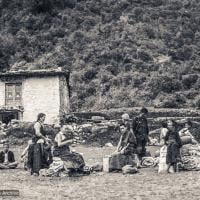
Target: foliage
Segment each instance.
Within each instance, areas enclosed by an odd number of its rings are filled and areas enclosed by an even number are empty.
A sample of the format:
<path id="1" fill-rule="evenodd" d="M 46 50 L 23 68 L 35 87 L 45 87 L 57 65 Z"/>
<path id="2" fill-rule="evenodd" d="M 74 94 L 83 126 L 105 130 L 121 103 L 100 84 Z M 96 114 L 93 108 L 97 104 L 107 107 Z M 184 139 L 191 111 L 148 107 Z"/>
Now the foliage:
<path id="1" fill-rule="evenodd" d="M 200 2 L 195 0 L 188 1 L 174 0 L 136 0 L 108 1 L 92 0 L 22 0 L 0 0 L 0 7 L 0 67 L 1 71 L 12 69 L 20 69 L 55 68 L 59 67 L 68 68 L 71 72 L 71 85 L 72 91 L 71 100 L 72 110 L 105 109 L 146 105 L 148 106 L 183 107 L 192 106 L 199 109 L 199 100 L 197 96 L 199 88 L 199 82 L 200 60 L 199 56 L 200 48 Z"/>

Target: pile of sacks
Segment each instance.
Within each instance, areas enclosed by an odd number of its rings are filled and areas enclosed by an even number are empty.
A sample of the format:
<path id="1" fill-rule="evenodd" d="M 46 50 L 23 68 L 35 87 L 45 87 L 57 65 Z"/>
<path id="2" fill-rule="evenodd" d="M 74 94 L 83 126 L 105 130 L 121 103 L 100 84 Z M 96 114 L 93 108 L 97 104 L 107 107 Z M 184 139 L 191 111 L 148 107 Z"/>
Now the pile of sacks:
<path id="1" fill-rule="evenodd" d="M 54 177 L 63 176 L 60 174 L 67 172 L 67 169 L 66 169 L 63 161 L 58 157 L 54 157 L 53 160 L 52 164 L 50 165 L 48 169 L 41 169 L 39 173 L 41 176 L 50 177 Z"/>
<path id="2" fill-rule="evenodd" d="M 188 145 L 183 145 L 182 149 L 181 150 L 182 159 L 183 165 L 183 169 L 186 170 L 196 170 L 196 171 L 200 170 L 200 145 L 198 144 L 195 145 L 191 144 L 186 144 Z"/>
<path id="3" fill-rule="evenodd" d="M 182 163 L 178 163 L 182 165 L 179 165 L 180 169 L 185 170 L 191 171 L 192 170 L 196 171 L 200 170 L 200 145 L 198 144 L 184 144 L 181 149 L 181 159 Z M 167 146 L 163 145 L 165 146 L 161 147 L 159 155 L 158 164 L 159 166 L 158 173 L 166 172 L 168 167 L 166 163 L 167 147 Z"/>

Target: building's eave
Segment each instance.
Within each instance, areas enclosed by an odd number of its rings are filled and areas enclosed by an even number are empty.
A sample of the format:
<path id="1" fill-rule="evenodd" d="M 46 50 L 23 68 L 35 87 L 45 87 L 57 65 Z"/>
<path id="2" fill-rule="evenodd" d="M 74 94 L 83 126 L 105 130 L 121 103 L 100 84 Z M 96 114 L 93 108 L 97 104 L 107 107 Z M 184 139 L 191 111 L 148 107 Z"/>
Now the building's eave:
<path id="1" fill-rule="evenodd" d="M 21 76 L 26 77 L 35 77 L 40 76 L 38 77 L 51 76 L 64 75 L 68 77 L 69 75 L 69 71 L 67 70 L 63 70 L 59 68 L 57 69 L 53 69 L 47 70 L 41 69 L 43 70 L 24 70 L 12 71 L 8 71 L 4 73 L 0 73 L 0 78 L 3 77 L 14 77 L 18 76 L 17 77 Z"/>

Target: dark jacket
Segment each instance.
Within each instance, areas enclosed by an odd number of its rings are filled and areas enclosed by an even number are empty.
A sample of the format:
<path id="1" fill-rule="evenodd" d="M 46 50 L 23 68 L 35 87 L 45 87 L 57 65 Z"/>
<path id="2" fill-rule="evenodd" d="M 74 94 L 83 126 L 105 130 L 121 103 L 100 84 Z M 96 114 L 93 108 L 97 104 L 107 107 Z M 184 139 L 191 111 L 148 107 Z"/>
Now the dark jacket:
<path id="1" fill-rule="evenodd" d="M 33 125 L 33 135 L 32 139 L 33 143 L 37 143 L 38 140 L 42 138 L 36 135 L 36 131 L 34 125 L 37 123 L 41 124 L 40 125 L 40 133 L 44 136 L 46 136 L 46 133 L 45 133 L 43 125 L 39 122 L 35 122 Z"/>
<path id="2" fill-rule="evenodd" d="M 8 162 L 10 163 L 15 162 L 14 153 L 12 151 L 8 151 Z M 5 153 L 6 152 L 2 151 L 0 153 L 0 163 L 3 163 L 5 158 Z"/>
<path id="3" fill-rule="evenodd" d="M 144 117 L 136 117 L 133 121 L 132 125 L 133 131 L 136 137 L 137 141 L 140 140 L 148 140 L 148 137 L 149 131 L 147 119 Z"/>
<path id="4" fill-rule="evenodd" d="M 182 143 L 179 135 L 178 132 L 176 132 L 168 131 L 164 139 L 166 144 L 168 144 L 168 145 L 172 143 L 173 143 L 177 144 L 179 148 L 182 146 Z"/>

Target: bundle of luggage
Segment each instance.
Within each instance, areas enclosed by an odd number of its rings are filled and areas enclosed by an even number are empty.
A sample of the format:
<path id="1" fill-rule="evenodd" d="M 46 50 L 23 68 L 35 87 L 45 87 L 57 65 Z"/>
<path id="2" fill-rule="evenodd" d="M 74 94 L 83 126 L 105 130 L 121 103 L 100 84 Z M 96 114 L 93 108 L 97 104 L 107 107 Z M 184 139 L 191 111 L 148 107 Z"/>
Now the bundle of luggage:
<path id="1" fill-rule="evenodd" d="M 190 144 L 186 144 L 188 145 L 183 145 L 182 149 L 181 150 L 182 159 L 183 165 L 183 169 L 186 170 L 193 170 L 197 171 L 200 170 L 200 145 L 196 144 L 197 145 Z"/>

